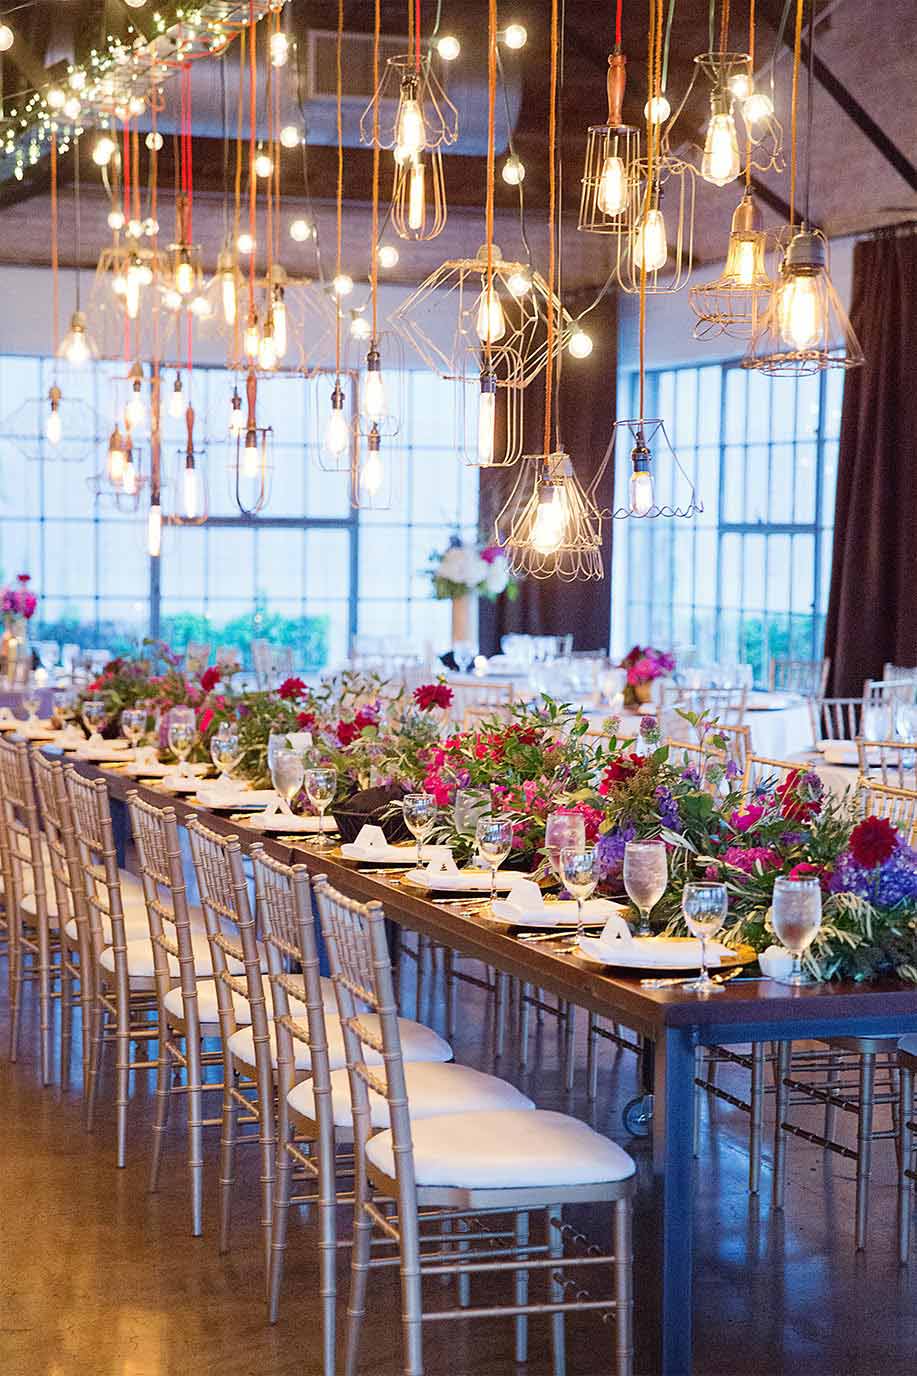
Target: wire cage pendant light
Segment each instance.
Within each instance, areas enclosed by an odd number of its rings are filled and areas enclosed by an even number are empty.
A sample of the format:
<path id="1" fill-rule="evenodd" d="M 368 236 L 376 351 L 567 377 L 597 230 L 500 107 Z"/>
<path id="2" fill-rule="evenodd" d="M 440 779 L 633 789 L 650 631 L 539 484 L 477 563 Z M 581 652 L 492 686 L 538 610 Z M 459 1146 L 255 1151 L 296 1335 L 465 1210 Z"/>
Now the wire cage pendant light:
<path id="1" fill-rule="evenodd" d="M 591 493 L 583 488 L 573 469 L 569 454 L 559 450 L 547 455 L 527 456 L 512 493 L 496 519 L 496 539 L 504 549 L 510 569 L 514 574 L 538 579 L 557 578 L 561 581 L 598 580 L 604 577 L 602 553 L 602 516 Z"/>
<path id="2" fill-rule="evenodd" d="M 607 124 L 591 126 L 588 130 L 584 172 L 582 180 L 578 228 L 584 232 L 621 235 L 627 232 L 633 207 L 632 185 L 639 160 L 640 141 L 639 130 L 622 122 L 622 108 L 626 77 L 626 59 L 617 41 L 613 54 L 609 55 L 607 81 L 608 115 Z"/>
<path id="3" fill-rule="evenodd" d="M 651 519 L 659 517 L 688 518 L 702 514 L 704 507 L 697 495 L 694 483 L 678 458 L 669 440 L 663 419 L 642 417 L 615 421 L 609 446 L 608 457 L 620 447 L 620 455 L 623 461 L 626 446 L 630 446 L 626 499 L 610 512 L 614 519 Z M 660 468 L 660 456 L 667 458 L 667 472 L 663 473 Z"/>
<path id="4" fill-rule="evenodd" d="M 727 254 L 722 274 L 712 281 L 692 286 L 689 291 L 689 302 L 697 319 L 693 336 L 698 339 L 714 337 L 721 334 L 739 338 L 749 338 L 754 327 L 757 311 L 766 300 L 773 285 L 766 265 L 766 238 L 760 210 L 751 193 L 747 189 L 733 214 Z"/>
<path id="5" fill-rule="evenodd" d="M 257 418 L 257 402 L 258 380 L 255 370 L 250 368 L 246 378 L 246 412 L 245 425 L 236 431 L 234 455 L 230 470 L 230 475 L 234 498 L 239 511 L 245 516 L 254 516 L 264 509 L 269 498 L 272 469 L 273 427 L 259 425 Z"/>
<path id="6" fill-rule="evenodd" d="M 179 462 L 176 466 L 169 516 L 171 523 L 182 525 L 205 523 L 208 515 L 208 495 L 206 477 L 201 454 L 195 450 L 194 437 L 195 413 L 190 403 L 185 410 L 186 434 L 186 443 L 183 450 L 179 451 Z"/>

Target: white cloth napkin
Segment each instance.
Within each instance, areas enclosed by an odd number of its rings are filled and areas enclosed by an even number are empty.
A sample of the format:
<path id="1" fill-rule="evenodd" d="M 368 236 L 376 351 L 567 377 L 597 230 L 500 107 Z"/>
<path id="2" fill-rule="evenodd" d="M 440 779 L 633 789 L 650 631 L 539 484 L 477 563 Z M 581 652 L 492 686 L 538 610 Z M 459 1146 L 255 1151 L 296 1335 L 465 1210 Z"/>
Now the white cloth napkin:
<path id="1" fill-rule="evenodd" d="M 255 790 L 249 789 L 240 784 L 235 784 L 231 790 L 219 786 L 219 781 L 208 782 L 198 781 L 196 789 L 196 798 L 202 806 L 219 808 L 234 807 L 245 808 L 255 806 L 260 808 L 267 807 L 276 796 L 274 790 Z"/>
<path id="2" fill-rule="evenodd" d="M 85 740 L 76 750 L 77 757 L 89 760 L 109 761 L 114 760 L 133 760 L 133 750 L 129 748 L 127 741 L 104 741 L 99 745 L 95 745 Z"/>
<path id="3" fill-rule="evenodd" d="M 541 889 L 536 881 L 521 877 L 514 877 L 507 898 L 494 901 L 492 908 L 494 916 L 517 925 L 546 926 L 574 924 L 577 917 L 577 904 L 570 900 L 546 903 Z M 621 906 L 603 898 L 591 898 L 584 903 L 584 916 L 591 918 L 608 916 L 610 922 L 623 910 Z"/>
<path id="4" fill-rule="evenodd" d="M 824 741 L 822 752 L 826 763 L 832 765 L 856 766 L 859 762 L 857 749 L 854 743 L 850 741 L 836 741 L 832 742 Z M 871 758 L 868 763 L 879 763 L 879 757 L 878 752 L 870 752 Z"/>
<path id="5" fill-rule="evenodd" d="M 784 981 L 788 978 L 792 971 L 794 963 L 792 953 L 782 946 L 772 944 L 764 951 L 760 953 L 758 959 L 759 965 L 763 973 L 770 978 L 779 981 Z"/>
<path id="6" fill-rule="evenodd" d="M 606 941 L 605 932 L 598 938 L 580 937 L 580 946 L 584 954 L 601 963 L 623 967 L 673 969 L 700 969 L 700 940 L 662 937 L 633 937 L 629 931 L 626 938 L 616 927 L 614 938 Z M 721 943 L 707 942 L 707 966 L 716 967 L 732 953 Z"/>
<path id="7" fill-rule="evenodd" d="M 382 828 L 376 824 L 363 824 L 354 842 L 341 845 L 341 855 L 349 859 L 377 863 L 408 863 L 416 861 L 417 855 L 416 845 L 398 846 L 391 845 L 386 839 Z"/>

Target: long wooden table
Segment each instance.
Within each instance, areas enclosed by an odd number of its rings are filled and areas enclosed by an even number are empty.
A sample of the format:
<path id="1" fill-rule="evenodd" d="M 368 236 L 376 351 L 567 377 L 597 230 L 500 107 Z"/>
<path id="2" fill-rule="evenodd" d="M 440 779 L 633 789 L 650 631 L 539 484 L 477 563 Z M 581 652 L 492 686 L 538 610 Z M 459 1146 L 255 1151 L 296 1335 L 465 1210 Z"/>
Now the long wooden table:
<path id="1" fill-rule="evenodd" d="M 139 786 L 119 772 L 80 763 L 80 772 L 106 779 L 113 800 L 122 803 L 133 788 L 158 805 L 171 804 L 180 820 L 193 812 L 216 830 L 237 834 L 245 848 L 257 842 L 286 863 L 304 863 L 312 873 L 326 873 L 331 883 L 361 900 L 380 900 L 389 919 L 613 1021 L 618 1021 L 651 1039 L 655 1045 L 653 1155 L 662 1279 L 657 1294 L 660 1342 L 656 1369 L 664 1376 L 688 1376 L 692 1368 L 693 1166 L 694 1054 L 696 1046 L 860 1036 L 889 1037 L 917 1031 L 917 989 L 895 982 L 857 985 L 841 983 L 793 988 L 765 979 L 729 982 L 715 998 L 685 993 L 680 989 L 646 990 L 633 978 L 608 976 L 577 956 L 523 943 L 481 915 L 460 914 L 305 844 L 277 840 L 228 817 L 198 809 L 158 788 Z"/>

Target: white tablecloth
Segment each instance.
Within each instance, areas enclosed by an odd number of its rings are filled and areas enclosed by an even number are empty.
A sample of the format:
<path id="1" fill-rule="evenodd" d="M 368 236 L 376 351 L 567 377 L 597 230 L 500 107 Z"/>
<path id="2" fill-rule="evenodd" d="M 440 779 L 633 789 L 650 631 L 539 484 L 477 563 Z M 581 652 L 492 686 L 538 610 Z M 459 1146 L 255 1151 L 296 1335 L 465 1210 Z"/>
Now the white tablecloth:
<path id="1" fill-rule="evenodd" d="M 806 750 L 813 743 L 808 705 L 803 701 L 796 701 L 782 708 L 771 710 L 747 710 L 744 723 L 750 727 L 752 753 L 776 760 L 787 760 Z M 641 719 L 639 714 L 627 712 L 621 715 L 621 735 L 628 737 L 638 735 Z M 690 739 L 690 728 L 685 725 L 685 739 Z M 595 714 L 597 720 L 602 720 L 602 714 Z"/>

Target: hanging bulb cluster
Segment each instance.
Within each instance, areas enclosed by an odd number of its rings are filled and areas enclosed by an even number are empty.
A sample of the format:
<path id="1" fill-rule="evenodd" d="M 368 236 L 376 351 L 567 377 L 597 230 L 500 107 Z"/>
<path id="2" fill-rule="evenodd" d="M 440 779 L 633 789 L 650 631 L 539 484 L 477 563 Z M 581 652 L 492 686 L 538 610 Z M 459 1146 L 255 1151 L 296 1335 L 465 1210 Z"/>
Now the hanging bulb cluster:
<path id="1" fill-rule="evenodd" d="M 67 332 L 64 337 L 58 350 L 59 356 L 75 367 L 83 366 L 94 354 L 94 347 L 88 334 L 86 315 L 78 310 L 72 314 Z"/>

